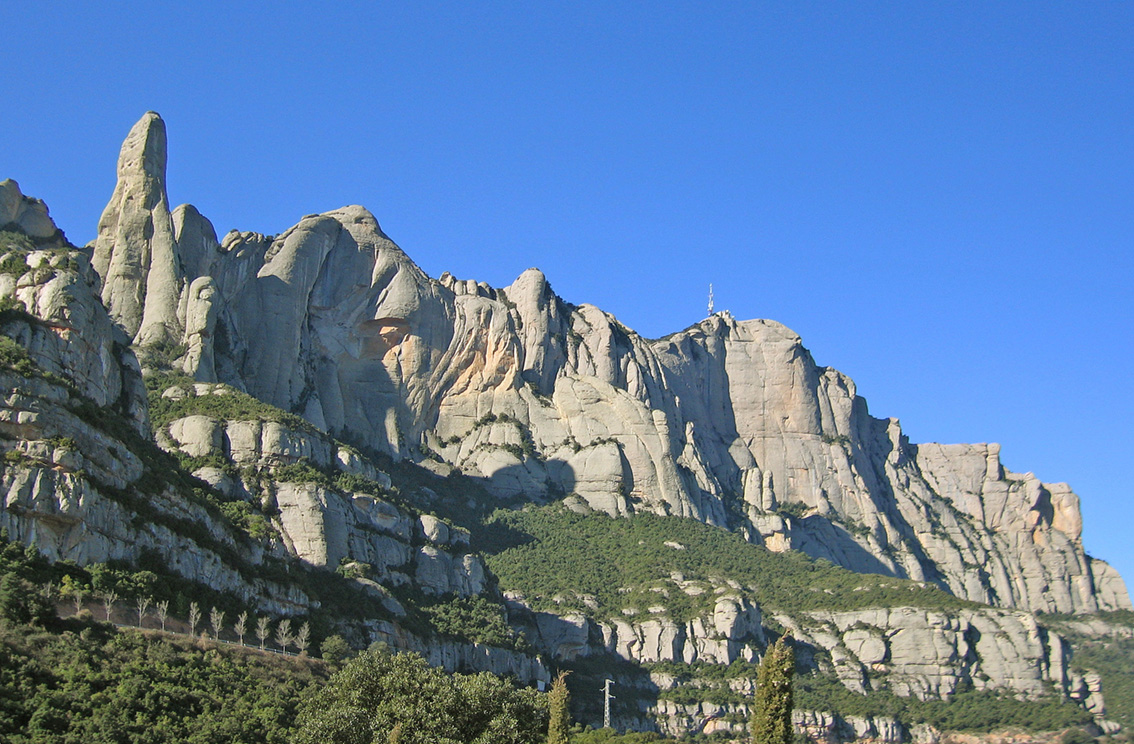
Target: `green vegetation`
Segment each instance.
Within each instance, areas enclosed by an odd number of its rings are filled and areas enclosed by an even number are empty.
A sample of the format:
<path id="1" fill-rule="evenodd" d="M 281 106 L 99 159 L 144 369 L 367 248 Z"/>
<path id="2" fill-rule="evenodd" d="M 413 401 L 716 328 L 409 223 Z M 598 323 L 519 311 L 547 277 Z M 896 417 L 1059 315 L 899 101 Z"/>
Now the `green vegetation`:
<path id="1" fill-rule="evenodd" d="M 381 648 L 372 648 L 349 662 L 328 684 L 304 703 L 293 744 L 383 744 L 396 739 L 401 744 L 543 744 L 548 718 L 546 696 L 532 690 L 518 688 L 496 676 L 485 673 L 474 675 L 448 674 L 429 665 L 415 654 L 392 654 Z"/>
<path id="2" fill-rule="evenodd" d="M 125 489 L 97 481 L 87 474 L 99 489 L 101 494 L 135 512 L 135 519 L 162 525 L 174 533 L 189 538 L 215 553 L 235 568 L 249 570 L 233 547 L 215 538 L 206 525 L 194 520 L 171 514 L 155 505 L 155 498 L 171 492 L 204 509 L 217 521 L 235 528 L 235 534 L 262 535 L 264 531 L 247 519 L 232 521 L 231 516 L 241 516 L 223 506 L 228 499 L 186 471 L 176 457 L 158 447 L 154 442 L 141 434 L 133 421 L 114 408 L 101 406 L 80 393 L 70 382 L 41 369 L 19 343 L 5 335 L 0 335 L 0 368 L 6 368 L 24 377 L 38 377 L 64 388 L 69 396 L 65 407 L 84 422 L 122 444 L 142 461 L 144 468 L 142 477 Z M 51 439 L 59 445 L 74 444 L 64 437 Z"/>
<path id="3" fill-rule="evenodd" d="M 1001 691 L 963 690 L 950 700 L 922 701 L 914 697 L 900 697 L 886 690 L 875 690 L 865 695 L 852 692 L 833 678 L 818 674 L 796 676 L 795 689 L 795 705 L 801 709 L 834 712 L 844 716 L 889 716 L 908 724 L 927 723 L 943 731 L 987 731 L 1008 727 L 1017 727 L 1032 731 L 1051 731 L 1088 723 L 1092 718 L 1085 710 L 1053 695 L 1043 700 L 1023 701 Z"/>
<path id="4" fill-rule="evenodd" d="M 809 508 L 807 505 L 801 502 L 789 502 L 780 504 L 776 511 L 783 516 L 796 519 L 802 519 Z"/>
<path id="5" fill-rule="evenodd" d="M 44 372 L 38 368 L 31 359 L 24 347 L 8 336 L 0 335 L 0 366 L 15 372 L 23 377 L 44 376 Z"/>
<path id="6" fill-rule="evenodd" d="M 10 223 L 0 228 L 0 273 L 20 277 L 30 271 L 26 261 L 28 254 L 37 250 L 46 250 L 51 257 L 51 266 L 42 268 L 51 275 L 58 271 L 78 271 L 78 264 L 71 251 L 78 250 L 66 240 L 61 231 L 57 231 L 54 235 L 44 238 L 34 238 L 26 234 L 22 227 L 16 223 Z M 36 281 L 45 281 L 49 276 L 38 275 Z"/>
<path id="7" fill-rule="evenodd" d="M 655 732 L 641 732 L 619 733 L 611 729 L 592 729 L 588 727 L 576 726 L 572 731 L 570 737 L 571 744 L 654 744 L 664 742 L 676 742 L 677 740 L 665 737 Z"/>
<path id="8" fill-rule="evenodd" d="M 1073 651 L 1071 662 L 1072 669 L 1080 674 L 1092 671 L 1100 674 L 1107 711 L 1107 718 L 1119 723 L 1128 731 L 1134 731 L 1134 614 L 1128 610 L 1096 614 L 1089 619 L 1094 622 L 1103 621 L 1114 629 L 1111 634 L 1101 636 L 1085 633 L 1074 621 L 1082 618 L 1065 617 L 1068 621 L 1061 622 L 1054 616 L 1044 617 L 1043 622 L 1052 626 L 1071 643 Z"/>
<path id="9" fill-rule="evenodd" d="M 9 223 L 0 230 L 0 250 L 20 252 L 29 252 L 35 249 L 36 245 L 34 241 L 21 229 L 14 223 Z M 0 273 L 10 273 L 1 270 Z"/>
<path id="10" fill-rule="evenodd" d="M 793 703 L 793 687 L 792 680 L 795 670 L 795 654 L 790 640 L 782 637 L 768 648 L 761 662 L 757 673 L 755 698 L 751 709 L 750 726 L 753 744 L 791 744 L 793 737 L 792 717 Z"/>
<path id="11" fill-rule="evenodd" d="M 567 744 L 570 729 L 569 694 L 566 682 L 567 672 L 559 672 L 553 683 L 548 696 L 549 712 L 549 720 L 546 744 Z"/>
<path id="12" fill-rule="evenodd" d="M 944 610 L 972 605 L 929 585 L 882 576 L 857 574 L 795 552 L 778 554 L 748 543 L 739 535 L 689 519 L 641 514 L 615 520 L 601 513 L 577 514 L 558 504 L 512 512 L 499 512 L 475 538 L 502 587 L 520 592 L 535 609 L 574 608 L 603 618 L 621 615 L 623 608 L 643 612 L 656 605 L 664 606 L 670 616 L 682 621 L 711 611 L 717 599 L 713 586 L 727 586 L 730 580 L 743 586 L 739 593 L 756 599 L 766 611 L 845 610 L 884 606 L 916 606 Z M 675 584 L 674 575 L 707 584 L 705 592 L 693 597 Z M 665 543 L 679 543 L 681 550 Z"/>
<path id="13" fill-rule="evenodd" d="M 500 414 L 488 413 L 473 423 L 471 431 L 497 423 L 514 425 L 519 433 L 521 444 L 509 444 L 491 445 L 508 451 L 520 460 L 531 458 L 543 462 L 546 457 L 537 449 L 528 426 L 518 419 L 507 414 Z M 460 437 L 453 437 L 448 440 L 447 444 L 454 444 L 460 441 Z"/>
<path id="14" fill-rule="evenodd" d="M 875 689 L 866 694 L 859 694 L 848 689 L 832 676 L 802 668 L 797 664 L 793 686 L 794 708 L 834 713 L 843 716 L 873 717 L 884 716 L 895 718 L 907 724 L 928 723 L 944 731 L 985 731 L 1012 726 L 1034 731 L 1049 731 L 1086 724 L 1091 716 L 1080 707 L 1055 696 L 1033 701 L 1021 701 L 1002 691 L 963 690 L 948 701 L 922 701 L 914 697 L 900 697 L 886 689 Z M 651 672 L 670 674 L 680 683 L 676 688 L 660 693 L 659 698 L 686 704 L 705 702 L 734 705 L 749 702 L 727 687 L 730 680 L 755 677 L 759 671 L 757 665 L 738 661 L 726 666 L 699 662 L 692 664 L 669 662 L 646 665 Z"/>
<path id="15" fill-rule="evenodd" d="M 428 666 L 420 657 L 372 650 L 347 665 L 326 693 L 316 693 L 325 683 L 328 668 L 321 662 L 288 658 L 239 647 L 153 631 L 125 630 L 79 618 L 59 620 L 47 599 L 49 589 L 62 589 L 66 597 L 117 594 L 120 599 L 170 593 L 168 576 L 101 565 L 84 568 L 46 561 L 33 547 L 26 548 L 0 535 L 0 734 L 0 740 L 20 744 L 65 742 L 164 743 L 351 741 L 389 719 L 401 724 L 400 742 L 416 742 L 541 742 L 548 723 L 546 697 L 532 690 L 518 689 L 492 674 L 452 675 Z M 347 643 L 333 635 L 323 643 L 328 664 L 339 664 L 352 654 Z M 492 613 L 473 600 L 450 602 L 468 613 L 460 622 L 478 623 Z M 306 697 L 304 728 L 295 732 L 296 711 Z M 361 717 L 374 725 L 354 727 Z M 238 609 L 226 604 L 230 620 Z M 439 609 L 438 617 L 459 617 Z M 178 594 L 178 604 L 188 605 L 187 598 Z"/>
<path id="16" fill-rule="evenodd" d="M 321 685 L 326 675 L 321 664 L 150 631 L 121 631 L 85 617 L 60 620 L 50 599 L 58 590 L 66 600 L 114 592 L 123 600 L 139 596 L 174 598 L 174 615 L 183 614 L 190 600 L 181 591 L 189 582 L 174 582 L 151 571 L 132 571 L 99 564 L 84 569 L 68 564 L 50 564 L 33 546 L 23 547 L 0 532 L 0 741 L 22 744 L 69 742 L 161 744 L 167 742 L 206 744 L 225 741 L 286 743 L 301 697 L 309 689 Z M 228 607 L 224 597 L 198 590 L 194 599 L 213 599 Z"/>
<path id="17" fill-rule="evenodd" d="M 0 253 L 4 254 L 0 262 L 0 274 L 6 274 L 20 277 L 29 270 L 26 261 L 27 255 L 36 248 L 35 242 L 14 224 L 9 224 L 0 231 Z"/>
<path id="18" fill-rule="evenodd" d="M 217 391 L 198 395 L 194 386 L 196 381 L 181 373 L 163 372 L 146 375 L 146 385 L 149 392 L 150 418 L 155 429 L 166 426 L 174 420 L 192 415 L 210 416 L 219 420 L 256 420 L 277 422 L 295 430 L 320 435 L 319 430 L 299 416 L 263 402 L 252 396 L 227 386 L 217 386 Z M 173 387 L 179 387 L 184 393 L 183 397 L 171 398 L 163 397 L 163 393 Z"/>
<path id="19" fill-rule="evenodd" d="M 493 601 L 482 595 L 452 598 L 434 603 L 419 600 L 418 607 L 427 619 L 430 631 L 445 637 L 462 639 L 497 647 L 525 651 L 531 651 L 524 638 L 508 625 L 506 611 L 503 605 Z"/>
<path id="20" fill-rule="evenodd" d="M 322 663 L 244 649 L 225 647 L 156 632 L 116 631 L 112 626 L 76 620 L 56 620 L 47 631 L 10 624 L 0 626 L 0 740 L 14 744 L 81 742 L 88 744 L 212 744 L 219 742 L 282 744 L 288 741 L 298 706 L 306 692 L 323 684 Z"/>

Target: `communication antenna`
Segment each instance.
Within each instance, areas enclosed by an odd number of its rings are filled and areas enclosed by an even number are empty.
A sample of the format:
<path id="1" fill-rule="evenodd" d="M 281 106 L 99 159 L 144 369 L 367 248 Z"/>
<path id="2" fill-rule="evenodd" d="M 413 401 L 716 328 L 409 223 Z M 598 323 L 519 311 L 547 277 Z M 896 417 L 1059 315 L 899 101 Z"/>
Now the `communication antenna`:
<path id="1" fill-rule="evenodd" d="M 604 692 L 604 728 L 611 728 L 611 723 L 610 702 L 614 697 L 609 690 L 612 683 L 611 679 L 607 678 L 605 681 L 604 688 L 602 688 Z"/>
<path id="2" fill-rule="evenodd" d="M 710 282 L 709 288 L 708 309 L 708 316 L 712 316 L 714 312 L 714 303 L 713 286 Z"/>

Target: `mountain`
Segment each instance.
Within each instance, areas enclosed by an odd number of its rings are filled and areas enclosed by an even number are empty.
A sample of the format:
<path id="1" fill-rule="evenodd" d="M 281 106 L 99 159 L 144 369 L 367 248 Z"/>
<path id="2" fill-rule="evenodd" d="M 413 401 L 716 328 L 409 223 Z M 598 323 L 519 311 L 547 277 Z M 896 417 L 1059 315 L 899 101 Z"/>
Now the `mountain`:
<path id="1" fill-rule="evenodd" d="M 435 663 L 546 680 L 551 666 L 573 666 L 579 680 L 611 674 L 635 693 L 620 695 L 622 725 L 670 731 L 735 729 L 744 718 L 747 671 L 772 636 L 791 631 L 814 678 L 814 711 L 799 713 L 797 726 L 831 739 L 929 740 L 958 721 L 933 714 L 934 701 L 963 699 L 990 711 L 1000 695 L 1076 717 L 1078 711 L 1113 733 L 1104 702 L 1109 678 L 1122 689 L 1122 673 L 1081 668 L 1065 635 L 1089 644 L 1128 633 L 1131 602 L 1118 572 L 1083 551 L 1078 498 L 1069 488 L 1005 469 L 997 445 L 910 444 L 896 419 L 873 419 L 848 376 L 816 365 L 798 336 L 773 320 L 739 321 L 722 312 L 662 339 L 644 339 L 598 308 L 561 300 L 536 268 L 503 289 L 452 277 L 429 278 L 358 205 L 307 217 L 276 237 L 232 231 L 221 237 L 193 206 L 170 208 L 165 187 L 166 135 L 162 118 L 150 111 L 131 129 L 120 152 L 117 183 L 91 246 L 76 249 L 56 230 L 43 204 L 22 195 L 14 181 L 0 183 L 3 361 L 0 432 L 6 454 L 0 524 L 54 560 L 134 566 L 158 556 L 165 572 L 283 616 L 316 613 L 360 644 L 380 640 L 421 650 Z M 593 716 L 594 694 L 583 693 L 579 714 Z"/>

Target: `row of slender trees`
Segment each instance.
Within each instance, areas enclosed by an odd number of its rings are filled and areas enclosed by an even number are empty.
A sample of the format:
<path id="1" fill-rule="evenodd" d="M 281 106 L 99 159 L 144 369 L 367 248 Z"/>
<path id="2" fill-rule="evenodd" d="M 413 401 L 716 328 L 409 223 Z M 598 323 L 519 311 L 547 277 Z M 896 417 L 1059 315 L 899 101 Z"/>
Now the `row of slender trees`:
<path id="1" fill-rule="evenodd" d="M 246 609 L 238 615 L 231 629 L 238 639 L 239 645 L 247 645 L 244 638 L 253 633 L 258 640 L 260 650 L 276 650 L 269 647 L 269 642 L 274 640 L 280 651 L 290 653 L 288 649 L 293 647 L 298 654 L 305 655 L 310 647 L 310 626 L 306 621 L 293 629 L 290 618 L 281 619 L 272 631 L 272 618 L 265 616 L 256 617 L 253 625 L 248 624 L 254 619 Z M 81 613 L 88 599 L 94 599 L 101 604 L 105 621 L 109 623 L 121 597 L 113 590 L 89 593 L 81 587 L 72 586 L 57 588 L 51 581 L 41 587 L 43 599 L 52 604 L 58 596 L 66 597 L 73 603 L 75 616 Z M 190 635 L 197 636 L 199 628 L 204 636 L 211 634 L 214 640 L 220 640 L 220 634 L 226 630 L 226 613 L 214 606 L 210 609 L 206 625 L 202 607 L 196 602 L 191 602 L 188 609 L 187 623 Z M 155 601 L 147 595 L 139 594 L 134 599 L 133 606 L 137 620 L 137 627 L 142 628 L 147 617 L 156 617 L 162 631 L 166 631 L 170 615 L 170 600 Z"/>
<path id="2" fill-rule="evenodd" d="M 794 651 L 789 637 L 782 637 L 768 648 L 757 670 L 756 689 L 750 717 L 751 744 L 792 744 L 793 679 L 795 664 Z M 254 634 L 261 650 L 274 650 L 267 646 L 272 639 L 284 654 L 293 646 L 300 655 L 305 655 L 310 645 L 310 626 L 306 621 L 293 630 L 291 620 L 286 617 L 277 623 L 273 633 L 271 617 L 261 616 L 254 619 L 246 609 L 238 615 L 230 628 L 242 646 L 247 635 Z M 569 711 L 569 695 L 566 683 L 567 672 L 562 672 L 553 681 L 548 700 L 549 714 L 546 744 L 567 744 L 571 721 Z M 189 604 L 187 622 L 190 635 L 197 637 L 199 628 L 203 634 L 219 641 L 221 633 L 226 631 L 226 613 L 214 606 L 208 613 L 207 622 L 200 605 L 194 601 Z M 155 602 L 148 596 L 140 594 L 134 598 L 133 608 L 136 613 L 138 627 L 144 627 L 144 620 L 153 613 L 165 632 L 169 618 L 169 599 Z M 41 587 L 41 603 L 50 604 L 63 594 L 73 602 L 75 615 L 81 613 L 89 596 L 85 590 L 76 586 L 56 587 L 50 582 Z M 105 620 L 109 623 L 120 598 L 115 591 L 93 592 L 93 597 L 101 603 Z"/>

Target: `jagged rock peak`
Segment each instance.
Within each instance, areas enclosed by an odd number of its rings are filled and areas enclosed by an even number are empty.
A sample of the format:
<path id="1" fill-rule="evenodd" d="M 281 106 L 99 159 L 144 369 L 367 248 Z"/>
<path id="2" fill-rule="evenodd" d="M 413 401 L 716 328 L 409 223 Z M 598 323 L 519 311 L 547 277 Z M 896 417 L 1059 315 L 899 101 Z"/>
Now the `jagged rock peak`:
<path id="1" fill-rule="evenodd" d="M 123 143 L 117 166 L 117 173 L 120 180 L 140 171 L 156 181 L 160 188 L 161 193 L 164 197 L 167 156 L 167 141 L 165 124 L 159 114 L 149 110 L 134 124 Z"/>
<path id="2" fill-rule="evenodd" d="M 177 311 L 183 278 L 177 255 L 176 244 L 165 184 L 167 150 L 165 124 L 157 113 L 147 112 L 132 128 L 122 146 L 117 165 L 117 183 L 113 194 L 100 219 L 91 263 L 102 279 L 102 298 L 112 316 L 138 344 L 180 339 L 182 330 Z"/>
<path id="3" fill-rule="evenodd" d="M 17 182 L 11 179 L 0 181 L 0 229 L 13 224 L 33 239 L 47 239 L 58 235 L 59 230 L 49 215 L 48 209 L 42 200 L 36 199 L 23 195 Z"/>
<path id="4" fill-rule="evenodd" d="M 911 446 L 896 419 L 875 419 L 848 376 L 816 364 L 796 332 L 770 320 L 738 321 L 724 310 L 661 339 L 647 341 L 595 306 L 567 304 L 555 295 L 542 272 L 529 268 L 504 290 L 446 275 L 433 281 L 383 233 L 371 212 L 357 205 L 308 216 L 275 238 L 232 231 L 218 247 L 213 227 L 191 207 L 168 211 L 164 185 L 164 128 L 156 114 L 145 116 L 123 145 L 117 188 L 101 224 L 96 259 L 110 313 L 142 344 L 168 339 L 185 345 L 180 367 L 200 381 L 219 381 L 398 458 L 432 454 L 448 467 L 479 478 L 500 498 L 544 499 L 560 493 L 614 516 L 640 510 L 688 517 L 733 529 L 773 550 L 800 550 L 848 568 L 932 582 L 964 598 L 1006 607 L 1067 613 L 1131 607 L 1118 573 L 1081 549 L 1077 499 L 1067 488 L 1007 474 L 987 446 Z"/>

